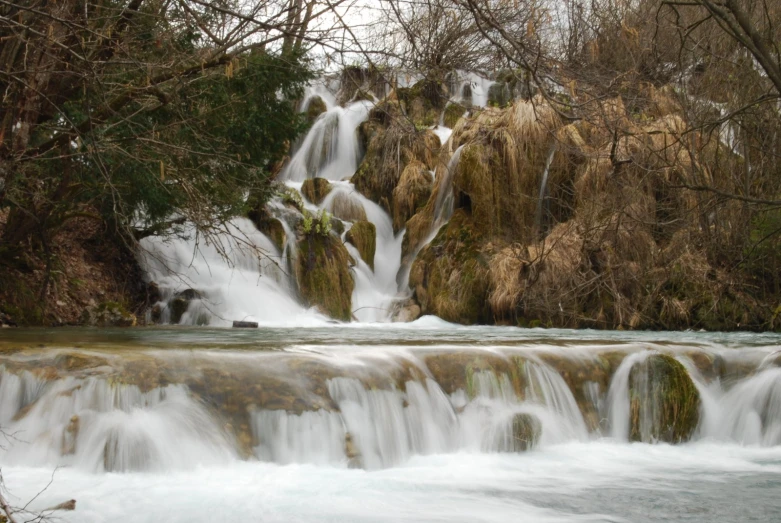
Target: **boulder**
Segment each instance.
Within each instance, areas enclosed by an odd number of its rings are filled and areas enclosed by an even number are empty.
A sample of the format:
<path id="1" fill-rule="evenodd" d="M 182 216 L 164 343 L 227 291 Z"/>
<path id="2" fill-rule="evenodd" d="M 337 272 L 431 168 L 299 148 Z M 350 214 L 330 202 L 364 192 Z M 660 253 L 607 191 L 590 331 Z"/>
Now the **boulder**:
<path id="1" fill-rule="evenodd" d="M 464 105 L 457 103 L 449 103 L 444 110 L 443 121 L 444 126 L 451 129 L 455 127 L 457 123 L 465 114 L 467 109 Z"/>
<path id="2" fill-rule="evenodd" d="M 634 365 L 630 372 L 629 383 L 630 407 L 630 430 L 629 439 L 633 441 L 679 443 L 687 441 L 691 438 L 699 423 L 700 397 L 697 388 L 683 365 L 672 356 L 665 354 L 653 354 Z"/>
<path id="3" fill-rule="evenodd" d="M 322 178 L 317 177 L 313 178 L 309 178 L 303 182 L 301 193 L 312 203 L 316 205 L 320 205 L 324 199 L 332 189 L 332 187 L 329 181 Z"/>
<path id="4" fill-rule="evenodd" d="M 414 300 L 410 299 L 398 303 L 391 314 L 391 322 L 411 322 L 417 319 L 421 316 L 421 308 Z"/>
<path id="5" fill-rule="evenodd" d="M 170 311 L 170 324 L 177 324 L 181 322 L 182 317 L 189 307 L 191 300 L 200 299 L 201 297 L 200 293 L 193 289 L 187 289 L 180 292 L 175 295 L 168 304 Z"/>
<path id="6" fill-rule="evenodd" d="M 311 126 L 314 122 L 319 116 L 327 111 L 327 106 L 323 99 L 319 96 L 315 95 L 309 99 L 309 101 L 305 110 L 307 120 Z"/>
<path id="7" fill-rule="evenodd" d="M 511 424 L 511 431 L 512 437 L 510 450 L 516 452 L 523 452 L 529 450 L 537 446 L 542 432 L 542 425 L 538 417 L 529 413 L 518 413 L 513 416 Z"/>
<path id="8" fill-rule="evenodd" d="M 346 234 L 346 240 L 354 245 L 359 252 L 361 257 L 373 271 L 374 269 L 374 261 L 376 249 L 376 228 L 373 223 L 366 221 L 357 221 Z"/>
<path id="9" fill-rule="evenodd" d="M 338 219 L 350 222 L 367 221 L 367 216 L 364 207 L 357 199 L 352 197 L 347 193 L 340 192 L 334 196 L 331 204 L 332 214 Z"/>
<path id="10" fill-rule="evenodd" d="M 297 279 L 302 298 L 311 306 L 316 306 L 324 313 L 338 320 L 349 321 L 352 317 L 351 298 L 354 284 L 350 271 L 350 256 L 340 239 L 330 234 L 310 234 L 305 235 L 298 243 L 298 254 L 296 267 Z"/>
<path id="11" fill-rule="evenodd" d="M 123 305 L 117 302 L 108 301 L 85 310 L 82 316 L 83 323 L 90 325 L 102 327 L 128 327 L 137 325 L 137 319 L 135 315 L 127 311 Z"/>

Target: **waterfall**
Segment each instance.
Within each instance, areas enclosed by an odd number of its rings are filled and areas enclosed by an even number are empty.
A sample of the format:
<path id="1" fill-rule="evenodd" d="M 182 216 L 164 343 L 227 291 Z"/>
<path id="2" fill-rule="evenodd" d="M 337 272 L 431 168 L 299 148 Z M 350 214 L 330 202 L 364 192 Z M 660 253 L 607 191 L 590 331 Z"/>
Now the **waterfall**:
<path id="1" fill-rule="evenodd" d="M 555 141 L 548 154 L 542 176 L 541 181 L 539 195 L 535 217 L 535 230 L 538 236 L 544 233 L 543 228 L 544 223 L 543 222 L 544 218 L 545 204 L 547 200 L 547 187 L 550 167 L 556 151 Z"/>
<path id="2" fill-rule="evenodd" d="M 71 466 L 92 472 L 189 469 L 195 465 L 231 462 L 247 457 L 280 464 L 302 463 L 374 470 L 402 465 L 415 456 L 460 452 L 479 453 L 509 452 L 576 442 L 586 443 L 600 437 L 599 428 L 587 428 L 582 412 L 604 403 L 609 406 L 610 442 L 626 442 L 631 423 L 640 423 L 643 432 L 652 421 L 643 419 L 654 406 L 646 402 L 634 422 L 630 418 L 629 386 L 631 369 L 639 365 L 632 387 L 646 397 L 643 366 L 660 351 L 629 349 L 612 374 L 608 390 L 587 386 L 603 379 L 584 371 L 601 360 L 559 352 L 546 364 L 538 356 L 551 349 L 538 349 L 534 355 L 509 347 L 445 351 L 431 361 L 424 345 L 410 348 L 375 346 L 366 350 L 350 345 L 319 354 L 308 344 L 277 353 L 223 351 L 123 351 L 97 350 L 73 353 L 41 348 L 34 372 L 26 355 L 0 354 L 0 421 L 6 434 L 13 434 L 0 451 L 1 463 L 31 466 Z M 761 364 L 766 353 L 754 354 L 739 364 L 750 372 L 728 387 L 716 379 L 706 384 L 687 356 L 673 352 L 697 384 L 703 403 L 703 421 L 694 438 L 765 447 L 781 445 L 781 368 Z M 518 444 L 519 433 L 532 439 Z M 577 368 L 577 376 L 561 377 Z"/>
<path id="3" fill-rule="evenodd" d="M 303 182 L 306 178 L 319 177 L 331 180 L 340 180 L 353 174 L 357 168 L 361 153 L 357 138 L 357 127 L 366 120 L 373 102 L 359 101 L 344 108 L 337 106 L 331 107 L 318 118 L 281 174 L 279 179 L 286 181 Z"/>

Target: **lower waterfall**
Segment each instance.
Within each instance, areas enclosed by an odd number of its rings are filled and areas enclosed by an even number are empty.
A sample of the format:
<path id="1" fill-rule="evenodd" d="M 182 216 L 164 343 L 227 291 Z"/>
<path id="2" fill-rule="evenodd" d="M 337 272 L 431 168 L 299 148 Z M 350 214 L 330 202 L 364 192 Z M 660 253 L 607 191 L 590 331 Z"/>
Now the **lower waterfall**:
<path id="1" fill-rule="evenodd" d="M 490 521 L 514 521 L 521 513 L 535 521 L 640 521 L 648 510 L 671 519 L 693 503 L 695 521 L 736 521 L 746 515 L 768 521 L 781 508 L 756 485 L 777 483 L 781 471 L 781 370 L 777 365 L 777 338 L 760 336 L 748 345 L 740 335 L 617 333 L 453 326 L 428 319 L 405 325 L 262 329 L 257 331 L 170 328 L 96 331 L 21 331 L 0 344 L 0 422 L 4 436 L 0 451 L 3 479 L 17 500 L 29 500 L 51 480 L 51 486 L 30 504 L 37 511 L 73 497 L 79 501 L 75 513 L 62 515 L 63 521 L 156 521 L 167 506 L 166 521 L 212 521 L 247 517 L 261 521 L 390 521 L 481 520 L 476 505 L 490 511 Z M 670 442 L 668 407 L 683 408 L 676 396 L 659 394 L 678 380 L 698 395 L 695 425 Z M 729 491 L 756 501 L 727 503 Z M 653 508 L 662 495 L 670 512 Z M 654 409 L 636 411 L 635 398 Z M 698 493 L 686 492 L 695 477 Z M 432 499 L 449 499 L 444 507 Z"/>

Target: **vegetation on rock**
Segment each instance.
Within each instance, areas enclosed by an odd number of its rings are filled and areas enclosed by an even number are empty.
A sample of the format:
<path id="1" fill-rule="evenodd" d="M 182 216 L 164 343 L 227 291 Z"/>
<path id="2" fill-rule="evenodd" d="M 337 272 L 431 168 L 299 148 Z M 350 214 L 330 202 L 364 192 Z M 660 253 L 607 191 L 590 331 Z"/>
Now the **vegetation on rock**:
<path id="1" fill-rule="evenodd" d="M 700 419 L 700 396 L 685 367 L 672 356 L 664 354 L 651 354 L 643 361 L 634 365 L 630 372 L 629 384 L 630 404 L 630 440 L 648 442 L 661 441 L 671 443 L 687 442 L 694 434 Z"/>
<path id="2" fill-rule="evenodd" d="M 352 318 L 351 300 L 354 284 L 350 269 L 350 256 L 339 238 L 333 235 L 308 233 L 299 241 L 296 274 L 301 296 L 309 305 L 318 307 L 323 313 L 333 318 L 349 322 Z"/>
<path id="3" fill-rule="evenodd" d="M 366 221 L 359 221 L 354 223 L 346 235 L 346 241 L 350 242 L 356 247 L 362 258 L 373 271 L 374 269 L 374 264 L 376 248 L 376 227 L 373 223 Z"/>

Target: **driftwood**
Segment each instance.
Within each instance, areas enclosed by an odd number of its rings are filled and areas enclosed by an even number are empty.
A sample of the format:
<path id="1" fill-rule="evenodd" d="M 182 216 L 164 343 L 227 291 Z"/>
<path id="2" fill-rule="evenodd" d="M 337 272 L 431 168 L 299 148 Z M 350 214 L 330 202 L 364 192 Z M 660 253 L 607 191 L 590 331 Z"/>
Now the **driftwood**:
<path id="1" fill-rule="evenodd" d="M 259 326 L 260 325 L 256 322 L 242 321 L 233 321 L 233 328 L 258 328 Z"/>

